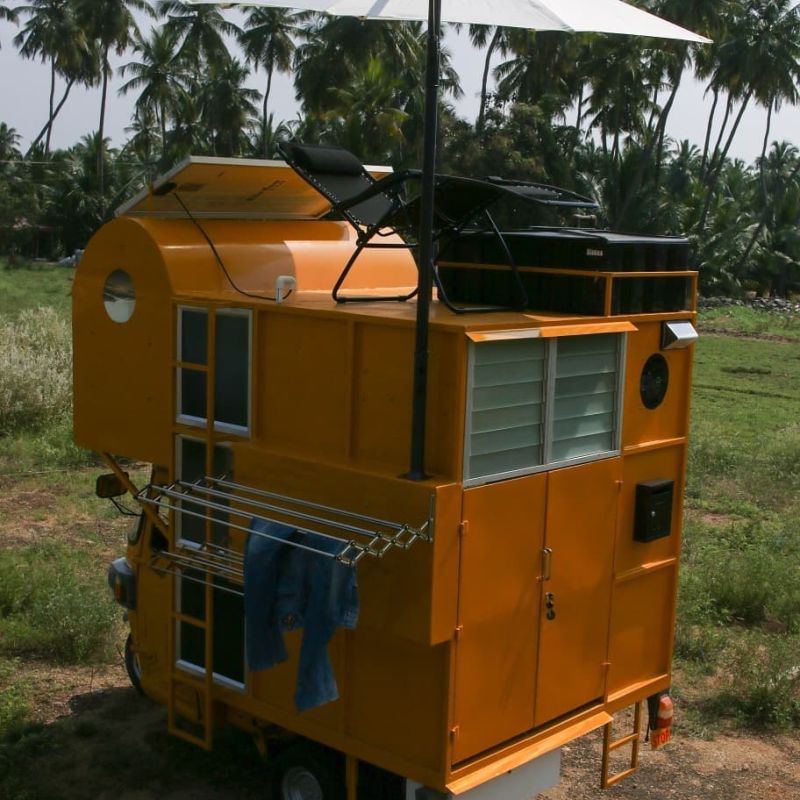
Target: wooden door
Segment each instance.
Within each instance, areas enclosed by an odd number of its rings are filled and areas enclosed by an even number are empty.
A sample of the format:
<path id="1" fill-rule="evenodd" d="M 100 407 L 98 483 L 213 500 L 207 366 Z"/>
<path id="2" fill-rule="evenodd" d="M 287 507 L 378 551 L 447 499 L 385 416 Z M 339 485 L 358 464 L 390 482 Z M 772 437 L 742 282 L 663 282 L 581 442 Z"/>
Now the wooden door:
<path id="1" fill-rule="evenodd" d="M 550 576 L 542 581 L 541 628 L 535 709 L 535 725 L 539 726 L 603 697 L 606 687 L 608 634 L 612 582 L 614 541 L 619 493 L 621 485 L 621 459 L 614 458 L 550 472 L 548 484 L 545 546 L 550 552 Z"/>
<path id="2" fill-rule="evenodd" d="M 544 530 L 547 475 L 541 474 L 470 489 L 464 493 L 459 603 L 459 629 L 456 640 L 455 734 L 453 744 L 453 763 L 458 762 L 533 728 L 533 719 L 541 590 L 540 575 Z"/>

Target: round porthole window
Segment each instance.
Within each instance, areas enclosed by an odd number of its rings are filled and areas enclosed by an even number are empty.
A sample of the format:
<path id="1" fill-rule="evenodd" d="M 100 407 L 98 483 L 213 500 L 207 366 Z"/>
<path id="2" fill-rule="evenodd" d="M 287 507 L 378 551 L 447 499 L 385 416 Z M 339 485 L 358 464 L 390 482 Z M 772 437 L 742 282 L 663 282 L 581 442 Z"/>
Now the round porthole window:
<path id="1" fill-rule="evenodd" d="M 640 383 L 641 400 L 647 409 L 655 409 L 662 403 L 667 393 L 669 382 L 669 369 L 666 359 L 660 354 L 653 354 L 646 362 L 642 371 Z"/>
<path id="2" fill-rule="evenodd" d="M 118 269 L 113 271 L 108 277 L 104 285 L 103 296 L 104 305 L 109 318 L 116 323 L 126 323 L 133 315 L 136 303 L 136 295 L 134 285 L 130 276 L 126 271 Z"/>

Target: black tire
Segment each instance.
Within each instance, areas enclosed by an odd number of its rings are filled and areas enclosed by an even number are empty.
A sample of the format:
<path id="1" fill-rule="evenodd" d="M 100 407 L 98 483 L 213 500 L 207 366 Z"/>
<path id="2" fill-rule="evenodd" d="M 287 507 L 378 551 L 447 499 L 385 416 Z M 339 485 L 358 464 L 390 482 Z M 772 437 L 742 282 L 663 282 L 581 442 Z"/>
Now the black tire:
<path id="1" fill-rule="evenodd" d="M 326 749 L 307 742 L 300 742 L 292 745 L 279 754 L 272 765 L 271 780 L 271 800 L 346 800 L 346 790 L 343 770 L 338 766 L 335 756 Z"/>
<path id="2" fill-rule="evenodd" d="M 124 652 L 125 667 L 130 681 L 132 685 L 140 695 L 144 695 L 144 691 L 142 687 L 140 666 L 138 657 L 134 651 L 133 646 L 132 636 L 130 633 L 126 640 Z"/>

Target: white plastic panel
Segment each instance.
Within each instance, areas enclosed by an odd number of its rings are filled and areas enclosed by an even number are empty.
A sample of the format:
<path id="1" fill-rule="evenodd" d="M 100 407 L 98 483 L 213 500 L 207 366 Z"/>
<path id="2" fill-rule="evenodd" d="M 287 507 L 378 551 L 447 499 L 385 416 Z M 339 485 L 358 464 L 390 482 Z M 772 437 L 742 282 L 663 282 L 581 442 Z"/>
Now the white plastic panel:
<path id="1" fill-rule="evenodd" d="M 529 800 L 557 785 L 560 779 L 561 749 L 556 749 L 467 792 L 457 795 L 434 792 L 413 781 L 407 781 L 405 800 L 451 800 L 456 797 L 460 800 Z"/>

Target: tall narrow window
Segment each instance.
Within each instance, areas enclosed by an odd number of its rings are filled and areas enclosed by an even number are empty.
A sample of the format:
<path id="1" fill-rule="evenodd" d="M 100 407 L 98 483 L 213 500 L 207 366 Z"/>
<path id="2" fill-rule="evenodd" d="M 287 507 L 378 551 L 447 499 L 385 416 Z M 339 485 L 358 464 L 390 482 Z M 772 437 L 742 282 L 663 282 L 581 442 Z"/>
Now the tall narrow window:
<path id="1" fill-rule="evenodd" d="M 216 316 L 215 399 L 215 422 L 217 427 L 230 427 L 235 429 L 248 430 L 250 426 L 251 316 L 250 311 L 228 309 L 218 311 Z"/>
<path id="2" fill-rule="evenodd" d="M 249 432 L 251 413 L 252 317 L 250 311 L 242 309 L 220 309 L 215 312 L 214 359 L 213 376 L 215 429 L 240 434 Z M 181 306 L 178 310 L 177 420 L 184 424 L 202 426 L 207 424 L 207 394 L 208 368 L 212 360 L 209 356 L 209 312 L 205 309 Z"/>
<path id="3" fill-rule="evenodd" d="M 206 456 L 206 445 L 204 441 L 179 435 L 177 452 L 176 475 L 178 479 L 190 483 L 201 479 L 207 475 Z M 180 510 L 176 515 L 178 537 L 182 544 L 203 544 L 206 540 L 206 521 L 208 513 L 203 507 L 183 499 L 180 503 Z M 214 447 L 212 477 L 226 476 L 232 479 L 232 453 L 229 446 L 217 443 Z M 227 537 L 227 514 L 216 510 L 211 517 L 215 520 L 212 530 L 213 540 L 219 543 Z"/>
<path id="4" fill-rule="evenodd" d="M 178 309 L 178 351 L 177 358 L 180 365 L 177 371 L 177 416 L 180 423 L 200 425 L 205 424 L 207 415 L 207 389 L 208 313 L 205 309 L 182 307 Z"/>

